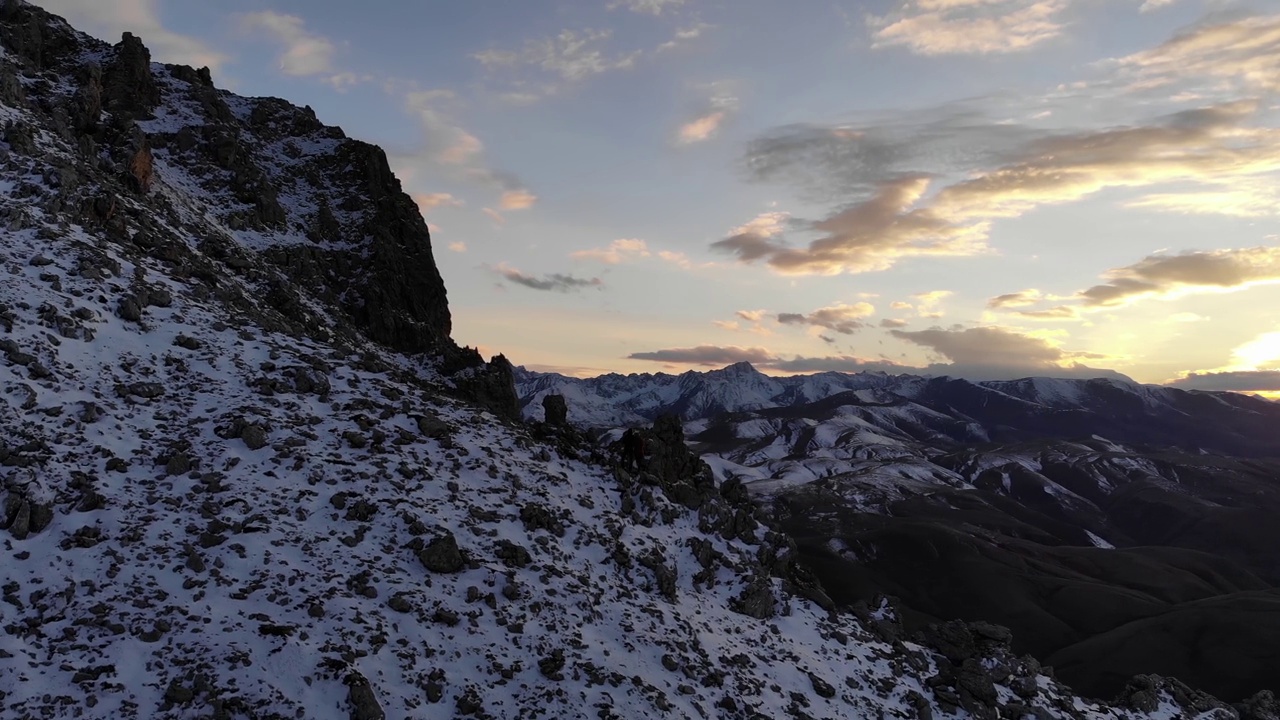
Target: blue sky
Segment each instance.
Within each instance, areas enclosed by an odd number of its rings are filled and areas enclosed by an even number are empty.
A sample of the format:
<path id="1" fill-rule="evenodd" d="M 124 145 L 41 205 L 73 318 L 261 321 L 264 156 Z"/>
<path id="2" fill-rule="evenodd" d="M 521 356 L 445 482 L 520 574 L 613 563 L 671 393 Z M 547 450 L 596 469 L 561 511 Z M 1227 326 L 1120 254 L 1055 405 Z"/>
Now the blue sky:
<path id="1" fill-rule="evenodd" d="M 217 84 L 242 94 L 279 96 L 315 108 L 322 120 L 385 147 L 406 188 L 422 208 L 449 292 L 457 340 L 535 368 L 583 374 L 700 368 L 744 359 L 772 372 L 879 369 L 991 377 L 1096 375 L 1111 369 L 1148 383 L 1280 392 L 1280 10 L 1275 2 L 1222 0 L 509 0 L 486 2 L 184 2 L 177 0 L 37 0 L 86 31 L 115 41 L 124 29 L 140 34 L 158 60 L 212 66 Z"/>

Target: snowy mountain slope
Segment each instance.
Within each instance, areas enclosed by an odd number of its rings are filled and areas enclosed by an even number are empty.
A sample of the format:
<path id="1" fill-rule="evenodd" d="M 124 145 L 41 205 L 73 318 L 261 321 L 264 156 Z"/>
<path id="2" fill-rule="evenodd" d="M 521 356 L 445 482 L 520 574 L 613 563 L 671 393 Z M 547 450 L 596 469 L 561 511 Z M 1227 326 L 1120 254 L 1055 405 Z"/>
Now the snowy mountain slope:
<path id="1" fill-rule="evenodd" d="M 883 592 L 900 598 L 909 625 L 943 619 L 989 620 L 1014 628 L 1016 647 L 1058 667 L 1059 675 L 1084 692 L 1106 696 L 1118 691 L 1128 677 L 1140 673 L 1166 673 L 1234 700 L 1274 686 L 1280 666 L 1263 647 L 1280 638 L 1280 624 L 1265 618 L 1280 605 L 1280 564 L 1273 550 L 1280 537 L 1272 518 L 1280 509 L 1280 464 L 1268 459 L 1244 459 L 1158 447 L 1129 447 L 1098 436 L 1071 441 L 1045 438 L 993 443 L 988 427 L 949 406 L 952 416 L 903 399 L 875 405 L 859 392 L 840 393 L 818 402 L 722 415 L 704 422 L 690 440 L 721 482 L 742 482 L 800 544 L 802 555 L 838 602 L 851 604 Z M 1129 623 L 1157 625 L 1162 642 L 1146 645 Z M 998 402 L 1016 406 L 1026 402 L 1006 392 L 1001 388 Z M 1092 400 L 1082 392 L 1066 398 L 1072 403 Z M 1232 672 L 1220 671 L 1229 656 Z M 1068 385 L 1053 394 L 1080 389 Z"/>
<path id="2" fill-rule="evenodd" d="M 280 103 L 215 93 L 198 70 L 152 65 L 135 37 L 105 47 L 22 1 L 0 3 L 0 110 L 8 123 L 0 149 L 0 356 L 0 630 L 0 716 L 18 718 L 193 718 L 640 717 L 807 718 L 923 717 L 1230 718 L 1241 714 L 1173 681 L 1139 678 L 1113 706 L 1080 699 L 1010 648 L 1007 634 L 991 625 L 952 623 L 908 641 L 887 603 L 861 614 L 836 612 L 795 561 L 795 545 L 766 525 L 737 483 L 713 484 L 668 426 L 654 429 L 659 463 L 637 477 L 609 466 L 576 431 L 513 422 L 501 416 L 508 377 L 450 347 L 442 287 L 403 297 L 395 261 L 430 262 L 429 243 L 401 213 L 404 201 L 363 146 L 349 145 L 364 163 L 317 144 L 311 190 L 284 181 L 276 168 L 270 118 L 307 116 Z M 301 240 L 298 214 L 322 216 L 320 197 L 336 202 L 323 234 Z M 306 122 L 289 132 L 302 146 L 325 131 Z"/>

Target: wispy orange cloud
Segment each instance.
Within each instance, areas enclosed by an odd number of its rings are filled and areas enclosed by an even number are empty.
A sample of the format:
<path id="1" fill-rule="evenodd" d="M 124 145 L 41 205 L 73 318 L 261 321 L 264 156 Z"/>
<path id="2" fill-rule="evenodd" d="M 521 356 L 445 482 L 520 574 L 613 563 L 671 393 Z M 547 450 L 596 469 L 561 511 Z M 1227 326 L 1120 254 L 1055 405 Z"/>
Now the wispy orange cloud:
<path id="1" fill-rule="evenodd" d="M 533 207 L 537 200 L 537 196 L 527 190 L 520 189 L 506 191 L 502 195 L 500 201 L 500 209 L 508 211 L 524 210 Z"/>
<path id="2" fill-rule="evenodd" d="M 612 265 L 616 265 L 650 256 L 650 252 L 645 241 L 640 239 L 620 239 L 614 241 L 604 248 L 594 248 L 571 253 L 570 257 L 575 259 L 596 261 Z"/>

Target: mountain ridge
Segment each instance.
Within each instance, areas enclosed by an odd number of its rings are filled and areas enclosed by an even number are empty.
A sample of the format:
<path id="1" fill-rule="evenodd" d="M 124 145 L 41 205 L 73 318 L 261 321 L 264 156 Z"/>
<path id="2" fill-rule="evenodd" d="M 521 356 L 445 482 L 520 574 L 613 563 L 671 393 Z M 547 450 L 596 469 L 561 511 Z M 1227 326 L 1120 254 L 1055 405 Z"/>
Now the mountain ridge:
<path id="1" fill-rule="evenodd" d="M 1267 422 L 1280 420 L 1280 407 L 1268 400 L 1234 393 L 1179 389 L 1106 377 L 1086 380 L 1037 377 L 1008 381 L 972 381 L 946 376 L 889 375 L 879 372 L 848 374 L 834 372 L 780 377 L 764 375 L 745 362 L 717 370 L 668 374 L 605 375 L 586 379 L 516 369 L 516 380 L 523 415 L 531 419 L 540 419 L 542 396 L 562 394 L 568 402 L 570 421 L 586 426 L 615 427 L 646 423 L 663 414 L 676 413 L 689 422 L 704 424 L 721 414 L 802 406 L 822 402 L 840 393 L 862 393 L 865 398 L 913 405 L 923 412 L 940 413 L 979 430 L 951 438 L 955 443 L 1037 436 L 1064 438 L 1087 437 L 1100 432 L 1122 443 L 1159 444 L 1251 456 L 1280 456 L 1280 441 L 1264 430 Z"/>

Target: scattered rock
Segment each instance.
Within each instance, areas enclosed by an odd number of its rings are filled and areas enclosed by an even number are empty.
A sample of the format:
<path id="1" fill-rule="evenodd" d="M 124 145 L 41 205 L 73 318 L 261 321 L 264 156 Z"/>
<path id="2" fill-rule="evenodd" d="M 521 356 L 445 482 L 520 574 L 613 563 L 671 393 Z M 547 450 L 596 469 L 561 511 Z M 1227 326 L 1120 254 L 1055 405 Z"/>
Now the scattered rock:
<path id="1" fill-rule="evenodd" d="M 250 450 L 259 450 L 267 446 L 269 441 L 268 434 L 265 428 L 258 424 L 248 423 L 243 426 L 240 431 L 238 436 Z"/>
<path id="2" fill-rule="evenodd" d="M 385 720 L 386 716 L 368 680 L 358 672 L 352 672 L 345 681 L 349 689 L 348 694 L 348 700 L 350 707 L 349 720 Z"/>
<path id="3" fill-rule="evenodd" d="M 419 560 L 427 570 L 437 573 L 456 573 L 462 570 L 465 562 L 453 533 L 446 533 L 427 544 L 418 554 Z"/>

